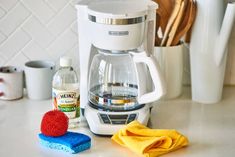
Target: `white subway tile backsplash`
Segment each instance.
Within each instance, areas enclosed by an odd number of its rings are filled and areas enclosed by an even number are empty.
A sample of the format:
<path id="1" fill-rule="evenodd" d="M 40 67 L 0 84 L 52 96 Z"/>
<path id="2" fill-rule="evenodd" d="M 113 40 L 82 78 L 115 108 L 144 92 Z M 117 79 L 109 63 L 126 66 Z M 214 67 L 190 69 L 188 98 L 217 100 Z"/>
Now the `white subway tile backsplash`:
<path id="1" fill-rule="evenodd" d="M 20 29 L 18 29 L 15 33 L 8 38 L 2 45 L 1 43 L 0 49 L 0 53 L 6 57 L 6 59 L 11 59 L 15 54 L 19 53 L 22 48 L 26 46 L 25 45 L 31 40 L 31 37 L 22 30 Z"/>
<path id="2" fill-rule="evenodd" d="M 31 60 L 43 59 L 48 60 L 52 60 L 58 63 L 59 61 L 59 57 L 66 55 L 73 58 L 73 65 L 78 72 L 79 70 L 79 63 L 77 33 L 76 11 L 75 6 L 80 0 L 0 0 L 0 66 L 7 65 L 23 66 L 26 61 Z M 235 38 L 235 24 L 231 36 L 229 47 L 228 61 L 225 82 L 227 84 L 231 84 L 235 85 Z M 184 71 L 187 76 L 184 83 L 187 84 L 190 82 L 189 72 L 189 68 L 185 66 Z M 187 54 L 186 54 L 186 61 L 189 62 Z"/>
<path id="3" fill-rule="evenodd" d="M 0 8 L 0 20 L 3 16 L 4 18 L 4 16 L 6 13 L 6 12 L 1 6 Z"/>
<path id="4" fill-rule="evenodd" d="M 5 41 L 7 37 L 1 32 L 0 33 L 0 44 Z"/>
<path id="5" fill-rule="evenodd" d="M 25 20 L 26 19 L 30 16 L 30 12 L 21 4 L 23 3 L 19 3 L 11 10 L 1 19 L 0 24 L 0 31 L 6 35 L 7 36 L 8 36 L 18 28 Z"/>
<path id="6" fill-rule="evenodd" d="M 58 13 L 50 22 L 49 24 L 48 22 L 48 28 L 53 34 L 57 36 L 59 35 L 65 30 L 70 27 L 70 26 L 76 19 L 76 12 L 75 8 L 71 7 L 73 6 L 68 5 Z"/>
<path id="7" fill-rule="evenodd" d="M 17 54 L 12 58 L 10 58 L 12 59 L 8 61 L 5 65 L 18 66 L 22 68 L 23 68 L 25 63 L 30 60 L 22 53 L 20 52 Z"/>
<path id="8" fill-rule="evenodd" d="M 78 28 L 76 20 L 71 26 L 71 28 L 74 33 L 78 34 Z"/>
<path id="9" fill-rule="evenodd" d="M 33 14 L 45 24 L 49 22 L 49 21 L 55 14 L 55 13 L 47 4 L 44 0 L 22 0 L 22 4 L 23 2 L 25 6 L 30 9 Z"/>
<path id="10" fill-rule="evenodd" d="M 75 9 L 71 4 L 71 0 L 0 0 L 0 66 L 5 65 L 23 65 L 26 61 L 30 60 L 34 60 L 41 59 L 58 61 L 60 55 L 64 55 L 68 54 L 73 57 L 73 53 L 78 52 L 77 42 L 76 25 L 76 13 Z M 72 58 L 78 61 L 78 58 Z"/>
<path id="11" fill-rule="evenodd" d="M 41 47 L 35 42 L 32 40 L 22 51 L 25 56 L 26 56 L 31 60 L 52 60 L 51 56 L 49 54 L 46 50 L 47 49 L 45 49 Z"/>
<path id="12" fill-rule="evenodd" d="M 80 71 L 79 68 L 80 67 L 79 62 L 79 57 L 78 48 L 78 44 L 74 44 L 76 45 L 65 54 L 65 55 L 70 57 L 74 59 L 73 60 L 72 64 L 76 71 L 79 72 Z"/>
<path id="13" fill-rule="evenodd" d="M 70 2 L 72 6 L 76 5 L 77 3 L 81 1 L 82 0 L 71 0 Z"/>
<path id="14" fill-rule="evenodd" d="M 4 65 L 4 64 L 6 61 L 4 56 L 0 54 L 0 65 Z M 1 53 L 1 52 L 0 51 L 0 53 Z"/>
<path id="15" fill-rule="evenodd" d="M 5 10 L 9 10 L 15 6 L 18 1 L 19 3 L 19 0 L 0 0 L 0 4 Z"/>
<path id="16" fill-rule="evenodd" d="M 48 49 L 49 54 L 56 60 L 62 55 L 66 53 L 73 47 L 76 45 L 74 44 L 78 44 L 77 39 L 77 35 L 75 33 L 70 30 L 72 29 L 69 29 L 62 34 L 52 43 Z"/>
<path id="17" fill-rule="evenodd" d="M 32 38 L 34 40 L 41 46 L 44 48 L 48 47 L 49 45 L 55 38 L 50 32 L 45 25 L 42 24 L 35 16 L 31 16 L 31 17 L 22 27 Z"/>
<path id="18" fill-rule="evenodd" d="M 47 3 L 48 1 L 48 3 L 54 10 L 58 12 L 60 10 L 70 1 L 67 0 L 46 0 Z"/>

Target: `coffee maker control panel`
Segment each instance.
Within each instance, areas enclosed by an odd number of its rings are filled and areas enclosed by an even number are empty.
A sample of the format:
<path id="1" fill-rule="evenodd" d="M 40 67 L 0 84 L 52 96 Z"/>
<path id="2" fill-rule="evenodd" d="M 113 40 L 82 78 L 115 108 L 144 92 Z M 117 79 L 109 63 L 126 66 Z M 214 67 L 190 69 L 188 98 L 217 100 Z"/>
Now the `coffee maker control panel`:
<path id="1" fill-rule="evenodd" d="M 133 113 L 131 114 L 116 115 L 112 114 L 99 114 L 100 119 L 103 124 L 107 124 L 120 125 L 127 124 L 137 119 L 137 114 Z"/>

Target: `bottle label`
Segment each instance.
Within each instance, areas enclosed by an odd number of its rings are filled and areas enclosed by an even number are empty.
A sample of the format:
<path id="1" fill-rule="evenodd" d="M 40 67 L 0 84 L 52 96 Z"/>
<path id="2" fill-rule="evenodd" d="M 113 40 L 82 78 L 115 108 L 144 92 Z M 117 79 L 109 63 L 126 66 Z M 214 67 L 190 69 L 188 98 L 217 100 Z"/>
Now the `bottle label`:
<path id="1" fill-rule="evenodd" d="M 65 113 L 70 119 L 72 118 L 76 118 L 80 116 L 80 95 L 78 91 L 77 90 L 71 91 L 66 91 L 58 90 L 53 88 L 53 108 L 56 109 L 57 109 Z"/>

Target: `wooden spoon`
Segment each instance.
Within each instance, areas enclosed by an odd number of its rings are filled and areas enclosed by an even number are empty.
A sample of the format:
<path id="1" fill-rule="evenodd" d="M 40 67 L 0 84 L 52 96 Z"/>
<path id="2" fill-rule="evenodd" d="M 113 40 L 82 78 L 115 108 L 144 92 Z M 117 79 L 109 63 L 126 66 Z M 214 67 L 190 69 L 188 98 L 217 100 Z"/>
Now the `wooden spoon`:
<path id="1" fill-rule="evenodd" d="M 164 46 L 166 43 L 168 36 L 168 35 L 173 24 L 180 10 L 180 7 L 183 0 L 176 0 L 174 8 L 170 18 L 167 25 L 166 29 L 164 33 L 163 39 L 161 43 L 161 46 Z"/>
<path id="2" fill-rule="evenodd" d="M 174 2 L 174 0 L 154 0 L 159 6 L 159 8 L 157 10 L 159 25 L 161 28 L 164 33 L 169 19 L 172 13 L 173 6 Z"/>
<path id="3" fill-rule="evenodd" d="M 174 0 L 154 0 L 158 5 L 158 7 L 156 15 L 156 29 L 155 42 L 155 46 L 160 46 L 162 38 L 163 37 L 159 36 L 158 31 L 161 31 L 163 35 L 164 34 L 166 27 L 172 11 Z"/>
<path id="4" fill-rule="evenodd" d="M 176 34 L 171 44 L 173 46 L 179 44 L 180 40 L 190 29 L 195 19 L 196 13 L 196 5 L 194 4 L 197 4 L 192 1 L 194 0 L 190 0 L 190 1 L 185 13 L 187 14 L 184 18 L 183 22 L 181 24 L 177 30 Z"/>
<path id="5" fill-rule="evenodd" d="M 155 40 L 155 46 L 159 46 L 161 42 L 161 38 L 158 36 L 158 32 L 160 28 L 160 18 L 158 14 L 156 14 L 156 25 L 155 23 L 156 27 Z"/>
<path id="6" fill-rule="evenodd" d="M 184 30 L 186 25 L 187 25 L 190 15 L 190 10 L 192 9 L 192 5 L 190 1 L 191 0 L 185 0 L 187 4 L 186 7 L 186 8 L 183 14 L 183 18 L 180 24 L 177 29 L 175 36 L 172 42 L 172 45 L 177 45 L 178 43 L 175 44 L 177 38 L 179 33 L 182 32 L 183 28 Z"/>
<path id="7" fill-rule="evenodd" d="M 186 7 L 186 1 L 184 0 L 181 4 L 179 12 L 173 24 L 170 32 L 168 38 L 166 46 L 171 46 L 173 40 L 177 30 L 179 26 L 181 21 L 182 21 L 183 17 L 183 14 Z"/>

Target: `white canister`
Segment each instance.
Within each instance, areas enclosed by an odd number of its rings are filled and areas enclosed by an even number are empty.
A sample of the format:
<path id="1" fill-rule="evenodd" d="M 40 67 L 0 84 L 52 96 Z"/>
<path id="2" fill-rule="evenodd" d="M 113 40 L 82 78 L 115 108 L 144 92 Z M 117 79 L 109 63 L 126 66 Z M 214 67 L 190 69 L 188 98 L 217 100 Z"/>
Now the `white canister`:
<path id="1" fill-rule="evenodd" d="M 13 100 L 18 99 L 23 97 L 23 70 L 19 69 L 21 68 L 11 66 L 7 66 L 5 67 L 0 67 L 0 99 L 5 100 Z"/>
<path id="2" fill-rule="evenodd" d="M 55 63 L 51 61 L 48 61 L 38 60 L 36 61 L 30 61 L 26 63 L 25 64 L 25 69 L 26 87 L 29 99 L 32 99 L 37 100 L 50 99 L 52 94 L 52 82 L 53 76 L 55 72 Z"/>
<path id="3" fill-rule="evenodd" d="M 166 90 L 167 90 L 166 94 L 164 98 L 168 99 L 172 99 L 177 97 L 181 95 L 182 91 L 183 71 L 183 56 L 184 46 L 183 44 L 179 44 L 181 45 L 166 47 L 154 47 L 154 53 L 153 55 L 157 60 L 160 66 L 165 79 L 166 85 Z"/>

